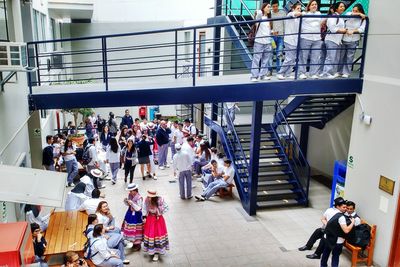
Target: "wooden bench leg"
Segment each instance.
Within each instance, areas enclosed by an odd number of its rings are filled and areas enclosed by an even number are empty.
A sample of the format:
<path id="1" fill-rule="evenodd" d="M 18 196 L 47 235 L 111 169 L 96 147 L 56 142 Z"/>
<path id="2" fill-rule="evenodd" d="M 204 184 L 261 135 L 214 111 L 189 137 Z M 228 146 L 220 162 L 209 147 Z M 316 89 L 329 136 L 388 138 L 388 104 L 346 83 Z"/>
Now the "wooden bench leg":
<path id="1" fill-rule="evenodd" d="M 357 265 L 358 253 L 360 251 L 356 250 L 352 250 L 352 253 L 351 266 L 354 267 Z"/>

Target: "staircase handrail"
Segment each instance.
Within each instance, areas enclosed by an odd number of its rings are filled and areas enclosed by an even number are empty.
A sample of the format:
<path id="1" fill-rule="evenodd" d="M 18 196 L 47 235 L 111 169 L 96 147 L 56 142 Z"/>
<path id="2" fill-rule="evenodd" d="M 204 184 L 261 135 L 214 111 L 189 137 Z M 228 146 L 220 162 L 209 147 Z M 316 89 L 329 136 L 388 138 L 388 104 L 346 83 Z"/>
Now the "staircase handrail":
<path id="1" fill-rule="evenodd" d="M 283 111 L 280 106 L 277 100 L 276 103 L 276 110 L 279 115 L 280 113 L 280 117 L 281 115 L 285 126 L 287 126 L 289 132 L 289 136 L 292 137 L 293 141 L 294 141 L 297 148 L 298 148 L 299 156 L 301 156 L 302 160 L 302 162 L 306 165 L 307 173 L 307 180 L 306 189 L 304 193 L 308 196 L 310 179 L 310 169 L 311 169 L 309 164 L 301 149 L 300 150 L 300 145 L 295 135 L 285 117 Z"/>
<path id="2" fill-rule="evenodd" d="M 226 104 L 224 104 L 223 107 L 224 112 L 227 119 L 227 122 L 228 124 L 229 122 L 231 131 L 240 149 L 240 152 L 245 162 L 247 173 L 249 173 L 249 166 L 247 160 L 246 155 L 244 152 L 235 128 L 231 117 L 226 106 Z"/>

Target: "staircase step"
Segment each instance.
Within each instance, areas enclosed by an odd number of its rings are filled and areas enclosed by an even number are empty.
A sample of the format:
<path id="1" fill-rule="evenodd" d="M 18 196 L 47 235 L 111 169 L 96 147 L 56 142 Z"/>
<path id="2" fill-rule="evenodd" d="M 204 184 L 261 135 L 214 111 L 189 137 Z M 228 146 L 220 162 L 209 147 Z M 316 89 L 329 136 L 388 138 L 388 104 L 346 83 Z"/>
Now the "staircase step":
<path id="1" fill-rule="evenodd" d="M 317 98 L 319 99 L 314 99 L 308 100 L 303 104 L 317 104 L 334 103 L 339 103 L 348 102 L 352 101 L 352 99 L 346 98 L 327 98 L 325 99 L 321 98 Z"/>
<path id="2" fill-rule="evenodd" d="M 302 120 L 304 121 L 300 120 L 294 120 L 292 121 L 288 121 L 289 124 L 305 124 L 305 123 L 309 124 L 313 124 L 322 123 L 322 121 L 320 120 Z"/>
<path id="3" fill-rule="evenodd" d="M 241 135 L 246 135 L 250 136 L 252 132 L 251 130 L 238 130 L 235 128 L 236 131 L 238 136 Z M 267 131 L 263 129 L 261 129 L 261 135 L 267 134 L 271 134 L 274 133 L 270 130 Z"/>
<path id="4" fill-rule="evenodd" d="M 257 208 L 272 208 L 286 206 L 291 206 L 302 205 L 302 203 L 294 199 L 280 199 L 282 200 L 264 201 L 257 201 Z"/>
<path id="5" fill-rule="evenodd" d="M 287 176 L 291 174 L 291 172 L 289 171 L 271 171 L 267 172 L 259 172 L 259 178 L 262 177 L 272 177 L 283 176 Z"/>
<path id="6" fill-rule="evenodd" d="M 285 195 L 289 195 L 297 193 L 292 190 L 288 189 L 279 189 L 277 190 L 269 190 L 257 191 L 257 196 L 270 196 Z"/>
<path id="7" fill-rule="evenodd" d="M 251 138 L 242 138 L 239 136 L 238 136 L 241 143 L 250 143 L 252 141 Z M 269 142 L 274 141 L 269 137 L 263 137 L 259 140 L 262 142 Z M 275 137 L 274 139 L 276 140 Z"/>

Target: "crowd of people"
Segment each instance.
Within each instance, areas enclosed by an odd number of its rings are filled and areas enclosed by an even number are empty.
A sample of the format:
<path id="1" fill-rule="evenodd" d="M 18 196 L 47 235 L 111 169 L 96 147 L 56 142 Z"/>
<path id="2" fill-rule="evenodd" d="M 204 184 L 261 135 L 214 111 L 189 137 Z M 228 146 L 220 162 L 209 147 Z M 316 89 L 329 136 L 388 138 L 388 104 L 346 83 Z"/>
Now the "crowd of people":
<path id="1" fill-rule="evenodd" d="M 85 121 L 90 124 L 90 131 L 86 131 L 84 145 L 80 148 L 69 139 L 69 135 L 74 134 L 73 130 L 65 129 L 66 135 L 48 136 L 46 145 L 43 151 L 43 166 L 48 170 L 61 170 L 60 164 L 65 164 L 67 175 L 66 185 L 73 187 L 67 194 L 65 211 L 85 211 L 88 215 L 88 222 L 85 232 L 91 251 L 91 261 L 98 266 L 121 266 L 130 262 L 125 258 L 125 249 L 142 250 L 153 256 L 154 262 L 169 249 L 168 233 L 163 215 L 168 209 L 166 202 L 155 190 L 148 190 L 144 199 L 139 192 L 139 187 L 135 180 L 136 165 L 140 165 L 140 173 L 143 180 L 150 179 L 158 180 L 156 172 L 162 172 L 172 167 L 175 177 L 168 182 L 179 182 L 179 191 L 181 199 L 192 199 L 193 178 L 202 183 L 204 192 L 195 199 L 202 201 L 209 199 L 221 188 L 228 187 L 233 181 L 235 172 L 230 160 L 225 158 L 223 153 L 212 147 L 206 138 L 188 118 L 183 121 L 156 120 L 149 122 L 145 119 L 133 119 L 127 109 L 116 132 L 115 130 L 116 122 L 114 114 L 110 112 L 108 121 L 100 128 L 95 113 Z M 121 228 L 117 227 L 115 219 L 100 190 L 105 187 L 104 180 L 110 179 L 113 186 L 118 182 L 118 173 L 121 169 L 128 194 L 122 201 L 127 207 Z M 84 176 L 78 174 L 78 161 L 83 167 Z M 47 226 L 44 222 L 39 228 L 44 232 Z M 237 109 L 237 103 L 233 103 L 231 108 Z M 42 219 L 48 223 L 48 216 Z M 72 258 L 76 256 L 70 255 L 66 258 Z"/>
<path id="2" fill-rule="evenodd" d="M 294 78 L 293 70 L 296 65 L 296 61 L 298 57 L 298 78 L 303 79 L 335 78 L 339 77 L 347 78 L 351 75 L 351 71 L 356 51 L 360 41 L 361 35 L 365 31 L 366 17 L 363 6 L 359 3 L 354 6 L 351 12 L 344 14 L 346 7 L 344 2 L 339 1 L 331 6 L 327 17 L 322 16 L 319 10 L 319 1 L 313 0 L 309 1 L 304 11 L 302 9 L 302 4 L 298 2 L 292 5 L 291 10 L 288 14 L 279 9 L 279 0 L 265 1 L 260 10 L 255 12 L 255 19 L 260 20 L 273 19 L 255 25 L 256 32 L 254 42 L 251 72 L 251 81 L 268 80 L 272 78 L 273 62 L 273 54 L 276 53 L 276 77 L 280 80 L 288 78 Z M 300 40 L 299 39 L 299 28 L 301 16 L 306 16 L 302 18 Z M 341 15 L 350 15 L 356 17 L 345 17 Z"/>

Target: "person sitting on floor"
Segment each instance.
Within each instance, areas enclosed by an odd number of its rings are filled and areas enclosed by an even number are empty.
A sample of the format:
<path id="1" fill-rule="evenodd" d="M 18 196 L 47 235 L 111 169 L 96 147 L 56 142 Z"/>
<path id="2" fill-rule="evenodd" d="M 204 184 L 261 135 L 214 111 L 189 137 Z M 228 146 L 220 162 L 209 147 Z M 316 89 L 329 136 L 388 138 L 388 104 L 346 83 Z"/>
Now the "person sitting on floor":
<path id="1" fill-rule="evenodd" d="M 48 266 L 44 259 L 44 254 L 47 244 L 47 242 L 44 237 L 41 231 L 39 224 L 35 223 L 31 223 L 30 227 L 31 229 L 35 259 L 35 263 L 39 263 L 41 267 L 46 267 Z"/>
<path id="2" fill-rule="evenodd" d="M 115 227 L 115 219 L 111 213 L 107 202 L 105 201 L 100 201 L 98 206 L 96 210 L 96 213 L 99 223 L 103 224 L 107 233 L 112 232 L 121 233 L 121 230 L 117 227 Z"/>
<path id="3" fill-rule="evenodd" d="M 88 199 L 87 199 L 79 206 L 78 210 L 81 211 L 86 211 L 87 215 L 95 213 L 99 203 L 101 201 L 99 198 L 101 193 L 99 189 L 93 189 L 91 195 L 92 197 Z"/>
<path id="4" fill-rule="evenodd" d="M 68 192 L 66 200 L 65 209 L 67 211 L 71 211 L 79 209 L 79 208 L 84 201 L 88 199 L 88 197 L 84 194 L 86 186 L 83 182 L 79 182 L 70 192 Z"/>
<path id="5" fill-rule="evenodd" d="M 232 184 L 234 180 L 235 171 L 232 165 L 232 161 L 228 159 L 227 158 L 224 162 L 224 168 L 223 173 L 221 178 L 217 179 L 209 184 L 201 196 L 195 196 L 196 199 L 202 201 L 208 200 L 211 196 L 215 194 L 220 188 L 225 188 Z"/>
<path id="6" fill-rule="evenodd" d="M 211 170 L 210 168 L 211 173 L 205 173 L 201 179 L 202 179 L 201 181 L 203 184 L 205 188 L 207 188 L 209 184 L 222 177 L 223 169 L 223 167 L 218 165 L 218 162 L 215 160 L 211 160 Z"/>

